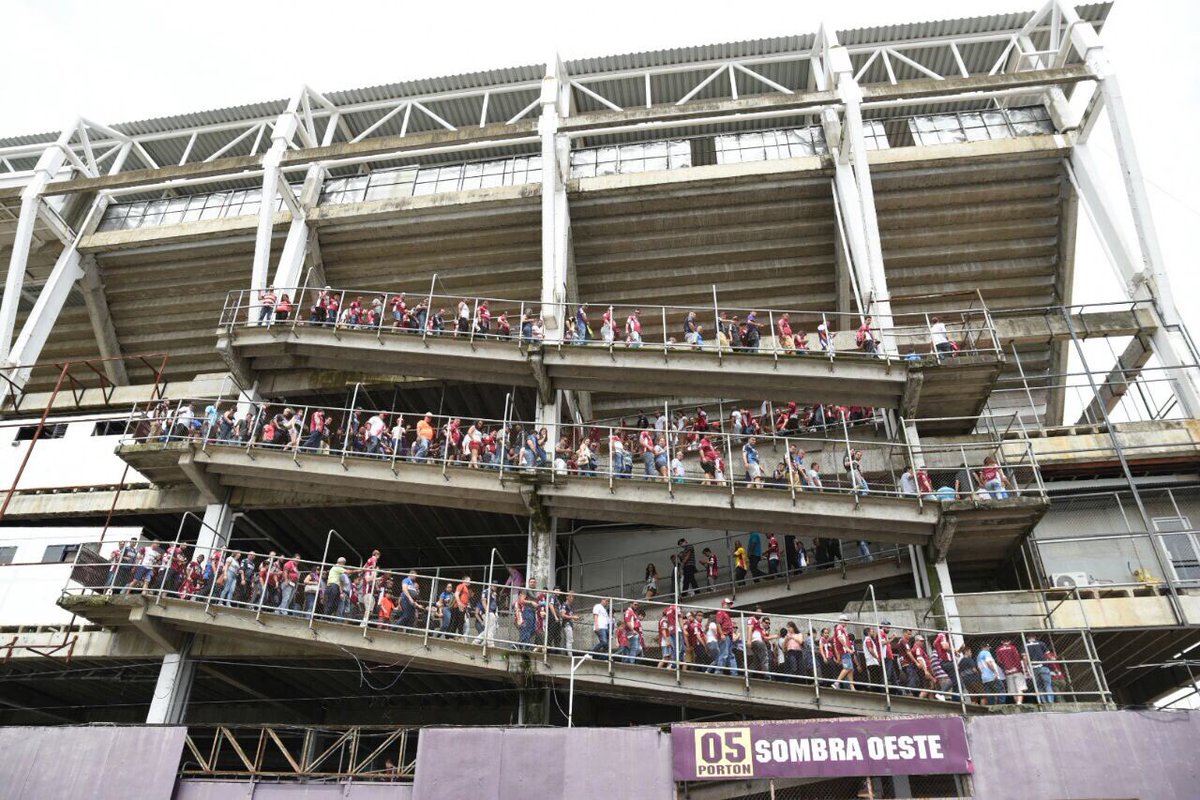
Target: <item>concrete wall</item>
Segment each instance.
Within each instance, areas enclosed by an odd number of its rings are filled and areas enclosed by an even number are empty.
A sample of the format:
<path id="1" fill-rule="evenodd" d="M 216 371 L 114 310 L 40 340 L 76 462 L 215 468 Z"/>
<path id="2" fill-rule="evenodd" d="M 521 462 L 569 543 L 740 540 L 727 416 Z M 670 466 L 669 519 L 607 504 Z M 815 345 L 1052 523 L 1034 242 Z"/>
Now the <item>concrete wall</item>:
<path id="1" fill-rule="evenodd" d="M 1192 800 L 1200 795 L 1200 763 L 1194 758 L 1200 745 L 1200 712 L 1129 712 L 1111 712 L 1006 715 L 969 718 L 967 730 L 975 771 L 973 780 L 976 800 L 1070 800 L 1074 798 L 1154 798 L 1158 800 Z"/>
<path id="2" fill-rule="evenodd" d="M 4 528 L 0 538 L 0 547 L 17 547 L 12 564 L 0 566 L 0 626 L 32 626 L 65 623 L 70 621 L 72 615 L 55 605 L 71 572 L 71 559 L 64 563 L 41 563 L 48 546 L 95 542 L 101 539 L 102 528 L 50 528 Z M 105 557 L 121 540 L 138 538 L 141 528 L 111 527 L 103 539 L 113 547 L 102 547 Z"/>
<path id="3" fill-rule="evenodd" d="M 103 485 L 119 484 L 126 464 L 113 453 L 122 436 L 93 436 L 95 421 L 66 422 L 68 427 L 63 437 L 55 439 L 43 438 L 36 443 L 18 485 L 21 489 Z M 12 425 L 0 428 L 0 488 L 10 486 L 30 445 L 30 441 L 16 441 L 21 424 L 14 420 Z M 130 482 L 144 482 L 145 478 L 131 469 L 126 479 Z M 36 426 L 38 420 L 34 418 L 26 421 L 31 426 Z"/>
<path id="4" fill-rule="evenodd" d="M 674 797 L 670 736 L 654 728 L 576 728 L 572 729 L 437 728 L 422 730 L 419 740 L 413 800 L 446 800 L 451 797 L 490 800 L 603 797 L 607 800 L 664 800 Z"/>
<path id="5" fill-rule="evenodd" d="M 186 731 L 183 727 L 138 726 L 134 727 L 0 727 L 0 794 L 7 800 L 47 800 L 51 798 L 91 798 L 95 800 L 123 800 L 134 797 L 150 800 L 168 800 L 172 795 Z"/>

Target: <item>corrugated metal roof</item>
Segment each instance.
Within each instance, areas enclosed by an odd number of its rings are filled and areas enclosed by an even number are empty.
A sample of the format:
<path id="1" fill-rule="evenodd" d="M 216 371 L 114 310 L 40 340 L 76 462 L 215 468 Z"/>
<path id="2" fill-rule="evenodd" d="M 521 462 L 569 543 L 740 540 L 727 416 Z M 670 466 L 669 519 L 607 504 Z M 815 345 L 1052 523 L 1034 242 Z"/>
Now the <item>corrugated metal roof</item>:
<path id="1" fill-rule="evenodd" d="M 570 77 L 580 78 L 630 70 L 642 70 L 733 59 L 749 59 L 805 51 L 814 45 L 815 33 L 575 59 L 564 63 Z M 545 65 L 528 65 L 323 93 L 337 105 L 350 105 L 538 81 L 544 75 Z M 859 46 L 942 36 L 956 36 L 1019 29 L 1034 11 L 863 28 L 837 32 L 842 44 Z M 111 127 L 133 136 L 205 126 L 273 119 L 286 107 L 286 98 L 258 103 L 116 124 Z M 712 71 L 699 67 L 695 70 L 653 77 L 650 85 L 654 103 L 678 100 Z M 646 102 L 643 82 L 628 80 L 590 83 L 588 87 L 625 108 Z M 478 124 L 480 101 L 471 97 L 440 101 L 434 111 L 456 125 Z M 755 67 L 763 76 L 792 89 L 807 83 L 807 64 L 783 62 Z M 527 105 L 535 90 L 529 93 L 497 94 L 489 102 L 489 120 L 509 119 Z M 183 147 L 182 143 L 156 143 L 151 153 L 160 164 L 179 162 Z M 1102 2 L 1077 7 L 1081 17 L 1101 27 L 1112 5 Z M 53 142 L 56 132 L 0 138 L 0 147 Z M 727 76 L 711 82 L 696 98 L 705 99 L 731 96 Z M 773 91 L 744 73 L 736 77 L 739 95 Z M 220 148 L 230 137 L 221 135 L 211 138 L 199 137 L 193 153 L 202 155 Z M 384 113 L 365 111 L 346 115 L 348 124 L 365 128 Z M 575 101 L 580 111 L 600 109 L 605 106 L 576 91 Z M 432 130 L 438 123 L 413 113 L 409 130 Z M 873 65 L 864 82 L 887 80 L 882 63 Z M 920 62 L 937 71 L 949 71 L 953 66 L 942 53 L 940 61 Z M 980 46 L 967 67 L 982 67 L 989 54 Z M 918 75 L 910 66 L 893 63 L 898 77 Z M 399 115 L 380 129 L 385 133 L 399 133 Z M 243 143 L 247 153 L 252 142 Z"/>

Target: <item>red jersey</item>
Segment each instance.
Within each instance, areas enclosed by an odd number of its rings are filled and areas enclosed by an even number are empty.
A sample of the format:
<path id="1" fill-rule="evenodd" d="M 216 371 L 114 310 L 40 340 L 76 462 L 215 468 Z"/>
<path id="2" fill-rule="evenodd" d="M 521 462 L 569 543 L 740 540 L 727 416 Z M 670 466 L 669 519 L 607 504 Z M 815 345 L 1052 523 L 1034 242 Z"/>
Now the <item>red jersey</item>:
<path id="1" fill-rule="evenodd" d="M 716 617 L 716 623 L 719 629 L 727 636 L 731 636 L 734 630 L 734 625 L 728 612 L 722 609 L 717 612 Z"/>
<path id="2" fill-rule="evenodd" d="M 938 660 L 944 662 L 949 662 L 953 661 L 953 654 L 949 636 L 946 632 L 941 632 L 933 639 L 933 646 Z"/>
<path id="3" fill-rule="evenodd" d="M 718 578 L 718 573 L 719 571 L 717 558 L 715 554 L 712 554 L 707 561 L 707 575 L 714 580 Z"/>
<path id="4" fill-rule="evenodd" d="M 830 660 L 834 658 L 834 647 L 831 638 L 827 635 L 821 635 L 818 646 L 821 657 L 825 660 Z"/>
<path id="5" fill-rule="evenodd" d="M 780 551 L 778 541 L 774 533 L 769 534 L 766 551 L 768 559 L 778 559 Z"/>
<path id="6" fill-rule="evenodd" d="M 839 623 L 835 626 L 833 636 L 834 651 L 838 660 L 848 653 L 852 652 L 848 634 L 845 625 Z"/>
<path id="7" fill-rule="evenodd" d="M 633 608 L 627 608 L 624 614 L 624 627 L 634 634 L 640 634 L 641 630 L 641 622 L 639 617 Z"/>

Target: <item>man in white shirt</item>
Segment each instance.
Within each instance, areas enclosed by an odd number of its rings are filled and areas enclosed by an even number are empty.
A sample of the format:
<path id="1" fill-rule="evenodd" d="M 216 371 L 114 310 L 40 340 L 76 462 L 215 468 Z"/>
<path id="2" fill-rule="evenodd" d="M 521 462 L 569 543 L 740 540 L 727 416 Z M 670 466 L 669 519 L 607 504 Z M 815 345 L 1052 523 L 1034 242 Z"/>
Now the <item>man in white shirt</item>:
<path id="1" fill-rule="evenodd" d="M 941 321 L 939 317 L 933 317 L 931 321 L 931 336 L 934 347 L 939 357 L 944 356 L 952 356 L 954 352 L 953 346 L 950 342 L 946 325 Z"/>
<path id="2" fill-rule="evenodd" d="M 819 462 L 814 462 L 808 470 L 809 485 L 814 489 L 819 490 L 823 489 L 823 484 L 819 473 L 820 467 Z"/>
<path id="3" fill-rule="evenodd" d="M 387 429 L 387 424 L 386 422 L 387 412 L 381 412 L 369 418 L 367 422 L 367 433 L 368 437 L 367 448 L 367 453 L 377 453 L 382 454 L 383 451 L 381 442 L 381 438 Z"/>
<path id="4" fill-rule="evenodd" d="M 913 496 L 918 495 L 918 489 L 916 480 L 911 466 L 906 466 L 900 478 L 900 491 L 902 495 Z"/>
<path id="5" fill-rule="evenodd" d="M 606 597 L 593 606 L 592 612 L 594 621 L 593 628 L 597 643 L 592 652 L 607 655 L 610 649 L 609 640 L 611 625 L 611 617 L 607 605 L 609 601 Z"/>

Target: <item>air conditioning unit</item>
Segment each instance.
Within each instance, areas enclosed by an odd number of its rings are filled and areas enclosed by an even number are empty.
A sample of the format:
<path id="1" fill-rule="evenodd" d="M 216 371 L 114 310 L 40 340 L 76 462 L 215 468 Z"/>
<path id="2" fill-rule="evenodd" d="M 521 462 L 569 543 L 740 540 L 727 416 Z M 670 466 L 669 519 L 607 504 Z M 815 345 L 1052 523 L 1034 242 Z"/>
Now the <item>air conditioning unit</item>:
<path id="1" fill-rule="evenodd" d="M 1051 583 L 1054 588 L 1064 588 L 1068 589 L 1080 586 L 1087 586 L 1091 584 L 1090 576 L 1086 573 L 1080 572 L 1068 572 L 1051 574 Z"/>

